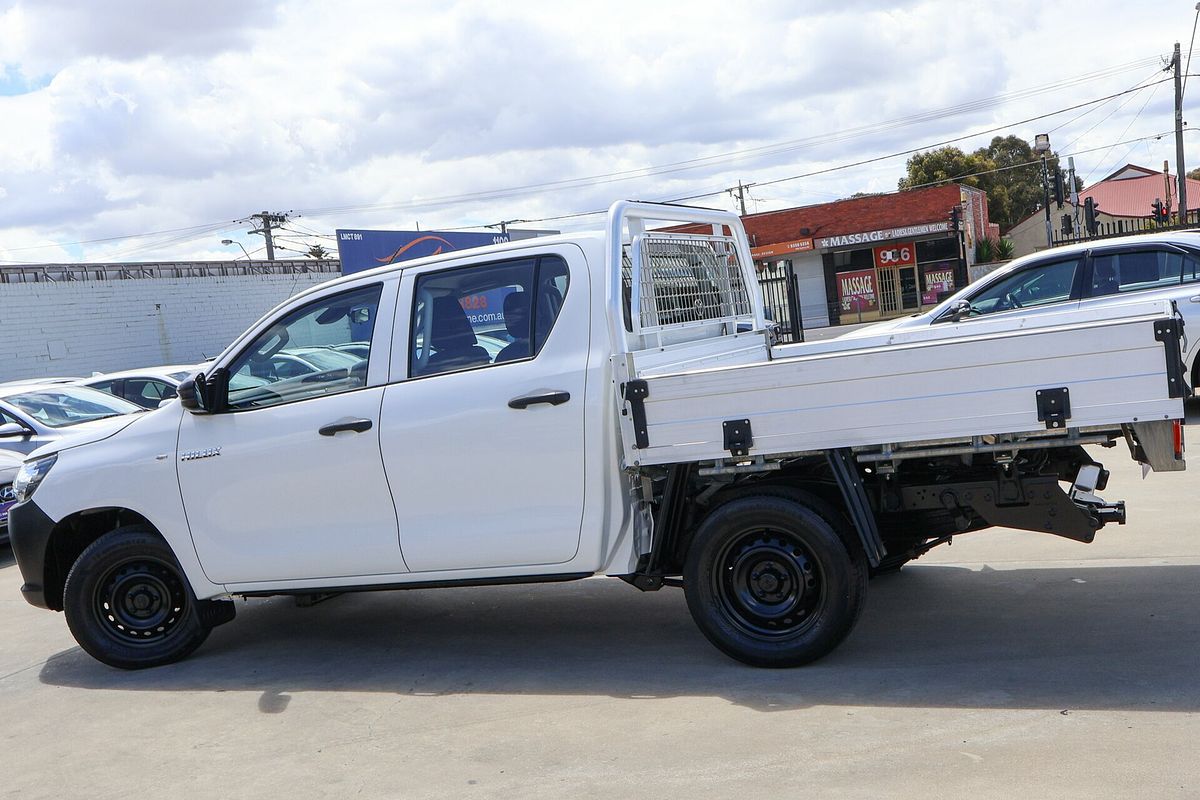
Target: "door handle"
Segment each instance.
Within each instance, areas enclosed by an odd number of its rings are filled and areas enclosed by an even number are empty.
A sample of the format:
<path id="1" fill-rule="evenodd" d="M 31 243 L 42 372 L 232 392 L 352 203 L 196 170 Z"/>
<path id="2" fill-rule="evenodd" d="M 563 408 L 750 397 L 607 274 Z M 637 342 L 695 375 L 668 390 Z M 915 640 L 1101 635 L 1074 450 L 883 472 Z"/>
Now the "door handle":
<path id="1" fill-rule="evenodd" d="M 524 409 L 532 405 L 539 404 L 560 405 L 570 400 L 570 394 L 566 391 L 550 391 L 524 396 L 512 399 L 508 403 L 508 407 L 515 409 Z"/>
<path id="2" fill-rule="evenodd" d="M 1193 296 L 1189 298 L 1189 302 L 1196 303 L 1200 303 L 1200 294 Z"/>
<path id="3" fill-rule="evenodd" d="M 373 424 L 371 420 L 358 418 L 345 418 L 319 428 L 318 433 L 323 436 L 333 436 L 340 432 L 348 431 L 351 432 L 364 432 L 370 429 Z"/>

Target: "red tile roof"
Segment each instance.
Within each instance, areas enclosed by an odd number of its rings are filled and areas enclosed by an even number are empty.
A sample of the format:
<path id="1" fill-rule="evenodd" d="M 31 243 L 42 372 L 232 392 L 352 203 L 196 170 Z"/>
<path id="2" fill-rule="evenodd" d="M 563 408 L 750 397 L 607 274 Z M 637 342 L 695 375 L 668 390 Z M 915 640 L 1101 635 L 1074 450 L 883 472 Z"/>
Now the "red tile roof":
<path id="1" fill-rule="evenodd" d="M 1167 202 L 1167 187 L 1162 173 L 1152 173 L 1145 176 L 1112 180 L 1106 179 L 1087 188 L 1080 193 L 1080 203 L 1090 196 L 1098 205 L 1105 214 L 1121 217 L 1149 217 L 1152 212 L 1151 205 L 1157 199 Z M 1186 178 L 1186 185 L 1189 198 L 1189 206 L 1195 206 L 1200 200 L 1200 181 Z M 1179 207 L 1174 175 L 1169 177 L 1170 185 L 1170 202 L 1173 209 Z"/>

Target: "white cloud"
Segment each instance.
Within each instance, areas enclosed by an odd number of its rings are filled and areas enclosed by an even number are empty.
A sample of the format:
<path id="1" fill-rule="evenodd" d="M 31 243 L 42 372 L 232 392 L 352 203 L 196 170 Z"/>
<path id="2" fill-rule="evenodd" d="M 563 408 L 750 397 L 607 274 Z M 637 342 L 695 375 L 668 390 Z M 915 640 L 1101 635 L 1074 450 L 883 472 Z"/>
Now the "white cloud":
<path id="1" fill-rule="evenodd" d="M 309 214 L 306 227 L 456 226 L 601 208 L 617 197 L 668 198 L 816 171 L 1020 120 L 1127 88 L 1155 72 L 1152 65 L 920 124 L 879 126 L 883 122 L 1033 87 L 1170 51 L 1169 29 L 1185 34 L 1194 13 L 1189 3 L 1147 14 L 1124 3 L 1094 1 L 1085 16 L 1058 17 L 1029 0 L 985 7 L 944 0 L 901 3 L 864 2 L 637 3 L 630 0 L 583 6 L 538 1 L 516 4 L 288 0 L 274 4 L 227 0 L 198 4 L 41 0 L 0 6 L 0 68 L 26 79 L 34 90 L 0 98 L 0 240 L 11 260 L 181 256 L 226 251 L 212 242 L 245 229 L 231 220 L 262 209 L 311 211 L 350 206 L 362 211 Z M 1137 94 L 1107 120 L 1117 101 L 1053 132 L 1055 146 L 1097 150 L 1076 159 L 1099 177 L 1124 156 L 1152 167 L 1173 156 L 1173 142 L 1106 146 L 1171 127 L 1170 86 L 1163 85 L 1139 116 L 1148 93 Z M 822 201 L 860 191 L 889 191 L 903 172 L 903 157 L 752 190 L 762 209 Z M 637 179 L 446 205 L 428 199 L 672 164 L 791 140 L 792 148 Z M 207 224 L 226 226 L 199 233 L 47 250 L 16 249 Z M 1069 115 L 1002 130 L 1027 137 L 1070 119 Z M 987 143 L 990 133 L 961 143 L 966 150 Z M 720 194 L 700 202 L 730 206 Z"/>

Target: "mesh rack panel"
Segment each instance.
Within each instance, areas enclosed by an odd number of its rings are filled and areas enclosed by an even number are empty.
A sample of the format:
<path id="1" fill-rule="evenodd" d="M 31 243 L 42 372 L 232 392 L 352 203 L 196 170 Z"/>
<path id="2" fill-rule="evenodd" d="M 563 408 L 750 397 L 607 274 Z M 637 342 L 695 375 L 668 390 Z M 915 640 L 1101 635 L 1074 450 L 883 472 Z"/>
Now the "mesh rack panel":
<path id="1" fill-rule="evenodd" d="M 648 332 L 668 328 L 744 319 L 753 315 L 752 305 L 743 279 L 734 241 L 729 237 L 687 235 L 679 236 L 658 234 L 641 236 L 642 266 L 640 278 L 640 305 L 638 316 L 641 331 Z M 632 264 L 626 247 L 622 265 L 623 281 L 628 291 L 632 289 Z"/>

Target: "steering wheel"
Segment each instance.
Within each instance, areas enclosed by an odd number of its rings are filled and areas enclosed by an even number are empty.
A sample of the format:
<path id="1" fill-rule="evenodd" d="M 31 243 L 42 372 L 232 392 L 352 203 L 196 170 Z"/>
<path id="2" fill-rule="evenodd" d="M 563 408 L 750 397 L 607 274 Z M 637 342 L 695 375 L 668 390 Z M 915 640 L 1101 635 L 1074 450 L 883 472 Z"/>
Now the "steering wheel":
<path id="1" fill-rule="evenodd" d="M 1022 304 L 1017 299 L 1014 293 L 1010 292 L 1005 294 L 1004 299 L 1010 308 L 1023 308 Z"/>

